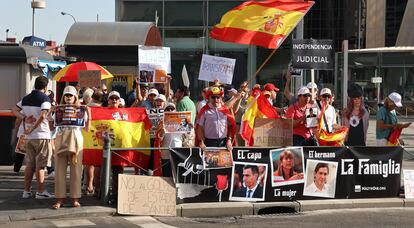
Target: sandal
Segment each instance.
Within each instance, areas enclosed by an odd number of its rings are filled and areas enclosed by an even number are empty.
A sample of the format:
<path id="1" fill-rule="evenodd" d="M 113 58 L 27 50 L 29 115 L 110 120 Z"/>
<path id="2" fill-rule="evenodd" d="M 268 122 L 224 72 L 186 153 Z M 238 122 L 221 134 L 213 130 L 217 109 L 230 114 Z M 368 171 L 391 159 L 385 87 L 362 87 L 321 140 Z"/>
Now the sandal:
<path id="1" fill-rule="evenodd" d="M 63 203 L 59 202 L 55 202 L 57 203 L 53 204 L 51 208 L 54 209 L 58 209 L 62 207 L 63 205 Z"/>
<path id="2" fill-rule="evenodd" d="M 94 195 L 94 191 L 95 193 L 94 188 L 91 189 L 87 188 L 86 193 L 86 195 L 91 196 L 89 195 Z"/>
<path id="3" fill-rule="evenodd" d="M 75 201 L 75 203 L 74 201 L 72 205 L 74 208 L 78 208 L 82 206 L 81 205 L 79 202 Z"/>

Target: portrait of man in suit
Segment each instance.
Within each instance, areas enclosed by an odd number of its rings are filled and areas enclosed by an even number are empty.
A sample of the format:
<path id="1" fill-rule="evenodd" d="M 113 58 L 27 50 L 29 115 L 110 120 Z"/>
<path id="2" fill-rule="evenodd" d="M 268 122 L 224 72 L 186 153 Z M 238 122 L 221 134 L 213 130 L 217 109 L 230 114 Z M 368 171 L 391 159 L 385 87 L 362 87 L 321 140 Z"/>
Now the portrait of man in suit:
<path id="1" fill-rule="evenodd" d="M 243 187 L 239 189 L 234 190 L 232 196 L 235 197 L 244 198 L 248 200 L 253 199 L 252 201 L 259 199 L 263 199 L 263 188 L 260 184 L 258 178 L 259 180 L 259 169 L 257 165 L 244 165 L 243 170 L 242 177 L 243 183 Z"/>

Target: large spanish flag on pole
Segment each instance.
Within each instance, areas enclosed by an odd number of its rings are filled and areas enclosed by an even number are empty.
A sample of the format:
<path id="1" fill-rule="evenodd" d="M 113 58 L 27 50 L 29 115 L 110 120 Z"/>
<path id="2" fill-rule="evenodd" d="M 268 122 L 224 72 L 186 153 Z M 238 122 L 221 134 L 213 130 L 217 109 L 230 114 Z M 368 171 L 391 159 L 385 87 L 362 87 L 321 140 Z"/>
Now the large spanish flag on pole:
<path id="1" fill-rule="evenodd" d="M 280 118 L 275 108 L 272 106 L 263 93 L 260 93 L 255 96 L 253 95 L 248 99 L 246 111 L 242 117 L 240 132 L 241 137 L 243 138 L 248 146 L 254 146 L 253 138 L 255 118 L 269 118 L 273 119 Z"/>
<path id="2" fill-rule="evenodd" d="M 91 107 L 91 127 L 88 132 L 83 131 L 84 143 L 83 164 L 90 165 L 100 166 L 102 162 L 103 137 L 104 133 L 108 133 L 111 143 L 111 148 L 135 148 L 150 147 L 150 132 L 151 123 L 147 115 L 145 108 L 118 108 Z M 141 152 L 129 150 L 117 151 L 117 155 L 112 154 L 112 165 L 127 166 L 134 166 L 134 163 L 139 165 L 143 168 L 146 168 L 149 158 L 150 150 L 143 151 Z"/>
<path id="3" fill-rule="evenodd" d="M 233 9 L 228 12 L 221 18 L 221 22 L 214 27 L 210 34 L 211 37 L 218 40 L 242 44 L 250 44 L 272 49 L 276 49 L 282 44 L 285 39 L 296 26 L 297 24 L 312 6 L 315 3 L 311 1 L 295 0 L 269 0 L 265 1 L 248 1 Z"/>

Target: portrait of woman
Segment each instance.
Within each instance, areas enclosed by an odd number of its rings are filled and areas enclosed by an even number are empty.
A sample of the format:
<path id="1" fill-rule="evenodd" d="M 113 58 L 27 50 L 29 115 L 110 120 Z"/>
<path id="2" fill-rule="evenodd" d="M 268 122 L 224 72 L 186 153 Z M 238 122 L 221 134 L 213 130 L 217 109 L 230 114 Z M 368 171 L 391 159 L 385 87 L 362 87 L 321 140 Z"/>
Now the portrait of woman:
<path id="1" fill-rule="evenodd" d="M 278 160 L 273 160 L 273 164 L 277 162 L 277 164 L 274 164 L 273 168 L 273 183 L 294 181 L 296 184 L 298 180 L 303 180 L 303 169 L 298 167 L 298 166 L 302 167 L 302 161 L 295 161 L 295 156 L 297 160 L 301 159 L 296 155 L 292 151 L 288 149 L 284 149 L 280 154 L 278 158 Z"/>

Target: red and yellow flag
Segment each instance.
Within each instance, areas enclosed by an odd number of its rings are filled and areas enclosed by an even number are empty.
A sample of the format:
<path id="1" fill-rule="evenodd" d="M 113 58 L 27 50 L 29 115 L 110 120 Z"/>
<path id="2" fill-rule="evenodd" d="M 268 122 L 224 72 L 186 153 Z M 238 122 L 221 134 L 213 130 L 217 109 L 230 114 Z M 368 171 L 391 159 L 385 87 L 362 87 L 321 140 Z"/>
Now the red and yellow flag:
<path id="1" fill-rule="evenodd" d="M 327 131 L 329 130 L 324 130 L 322 126 L 324 123 L 324 119 L 325 111 L 327 107 L 323 105 L 321 113 L 321 115 L 318 128 L 319 128 L 319 132 L 318 141 L 320 146 L 343 146 L 347 135 L 348 133 L 348 128 L 344 126 L 343 126 L 339 129 L 331 133 Z"/>
<path id="2" fill-rule="evenodd" d="M 242 117 L 242 121 L 240 131 L 241 137 L 246 141 L 246 145 L 253 146 L 254 142 L 253 143 L 254 124 L 256 118 L 267 118 L 274 119 L 279 118 L 279 116 L 275 108 L 274 108 L 263 94 L 260 94 L 256 96 L 252 96 L 248 99 L 246 111 Z"/>
<path id="3" fill-rule="evenodd" d="M 118 108 L 91 107 L 91 127 L 88 132 L 83 131 L 84 145 L 83 163 L 87 165 L 93 165 L 100 166 L 102 162 L 103 136 L 106 132 L 109 136 L 111 143 L 111 148 L 125 148 L 150 147 L 150 131 L 151 123 L 147 115 L 145 108 Z M 131 162 L 145 166 L 148 161 L 150 153 L 150 149 L 142 152 L 124 150 L 126 151 L 117 151 L 122 157 L 112 155 L 112 165 L 128 166 L 132 166 Z"/>
<path id="4" fill-rule="evenodd" d="M 272 49 L 276 49 L 281 45 L 284 40 L 296 26 L 297 24 L 312 6 L 315 3 L 311 1 L 295 0 L 270 0 L 266 1 L 248 1 L 236 7 L 228 12 L 221 18 L 221 22 L 214 27 L 210 34 L 211 37 L 218 40 L 242 44 L 250 44 Z"/>

